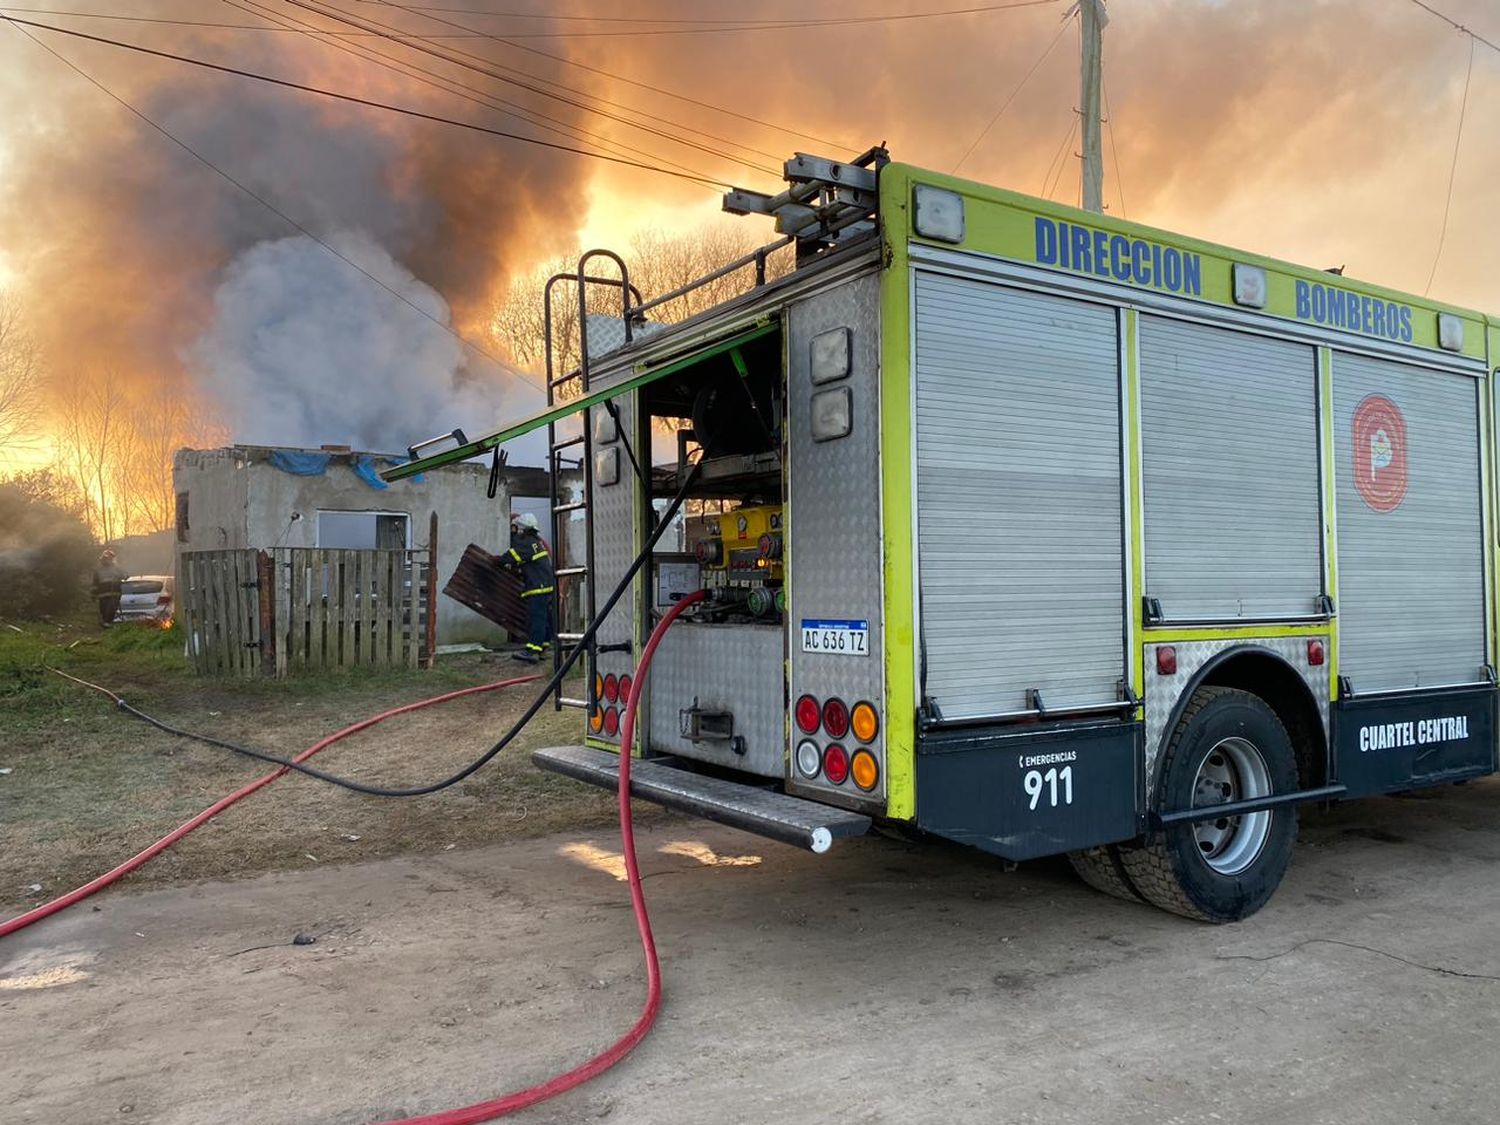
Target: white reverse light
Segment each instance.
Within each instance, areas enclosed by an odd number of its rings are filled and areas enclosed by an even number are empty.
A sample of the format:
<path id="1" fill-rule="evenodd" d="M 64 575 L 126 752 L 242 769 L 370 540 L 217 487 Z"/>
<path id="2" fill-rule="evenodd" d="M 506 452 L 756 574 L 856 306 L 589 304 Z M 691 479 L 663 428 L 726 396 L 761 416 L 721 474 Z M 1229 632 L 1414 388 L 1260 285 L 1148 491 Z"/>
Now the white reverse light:
<path id="1" fill-rule="evenodd" d="M 798 744 L 796 751 L 796 764 L 798 771 L 803 777 L 810 778 L 816 777 L 820 770 L 820 762 L 821 756 L 818 746 L 810 740 L 804 740 Z"/>
<path id="2" fill-rule="evenodd" d="M 849 387 L 840 387 L 813 394 L 811 401 L 811 432 L 814 440 L 820 442 L 840 438 L 849 434 L 852 428 L 852 396 Z"/>
<path id="3" fill-rule="evenodd" d="M 914 193 L 914 226 L 917 233 L 922 236 L 951 243 L 962 243 L 965 233 L 965 216 L 963 199 L 957 193 L 925 185 L 916 185 Z"/>
<path id="4" fill-rule="evenodd" d="M 814 336 L 810 342 L 810 375 L 812 383 L 819 384 L 831 382 L 847 376 L 851 370 L 851 330 L 847 327 L 840 327 Z"/>
<path id="5" fill-rule="evenodd" d="M 1243 263 L 1234 263 L 1232 268 L 1233 286 L 1233 298 L 1236 304 L 1247 307 L 1264 308 L 1267 300 L 1267 277 L 1264 268 Z"/>
<path id="6" fill-rule="evenodd" d="M 594 451 L 594 473 L 595 483 L 599 485 L 612 485 L 618 482 L 620 473 L 619 454 L 619 448 L 614 446 Z"/>

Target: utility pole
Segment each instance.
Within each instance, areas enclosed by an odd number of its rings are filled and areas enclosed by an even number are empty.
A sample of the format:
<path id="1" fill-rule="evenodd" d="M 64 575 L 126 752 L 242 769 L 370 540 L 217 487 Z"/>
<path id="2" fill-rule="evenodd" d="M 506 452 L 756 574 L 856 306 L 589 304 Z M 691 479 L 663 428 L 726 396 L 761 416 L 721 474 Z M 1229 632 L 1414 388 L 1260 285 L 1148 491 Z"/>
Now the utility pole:
<path id="1" fill-rule="evenodd" d="M 1081 35 L 1081 95 L 1080 112 L 1082 116 L 1082 205 L 1084 209 L 1103 213 L 1103 169 L 1101 142 L 1101 91 L 1102 31 L 1109 21 L 1103 0 L 1079 0 Z"/>

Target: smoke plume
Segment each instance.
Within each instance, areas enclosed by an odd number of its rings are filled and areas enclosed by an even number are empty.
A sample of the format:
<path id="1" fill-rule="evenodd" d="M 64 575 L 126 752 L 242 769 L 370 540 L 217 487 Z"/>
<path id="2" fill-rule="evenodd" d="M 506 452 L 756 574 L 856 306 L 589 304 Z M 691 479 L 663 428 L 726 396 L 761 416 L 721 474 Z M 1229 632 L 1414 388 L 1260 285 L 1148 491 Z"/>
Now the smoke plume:
<path id="1" fill-rule="evenodd" d="M 329 249 L 304 236 L 262 242 L 242 252 L 228 266 L 214 297 L 211 328 L 190 348 L 186 367 L 199 373 L 201 388 L 232 422 L 235 440 L 258 444 L 305 446 L 344 442 L 362 450 L 399 451 L 413 441 L 461 426 L 476 434 L 499 420 L 509 405 L 514 415 L 535 404 L 541 393 L 466 347 L 439 327 L 451 319 L 445 299 L 399 264 L 368 235 L 341 231 L 327 239 L 333 250 L 370 276 L 357 273 Z"/>
<path id="2" fill-rule="evenodd" d="M 206 396 L 235 412 L 227 427 L 263 438 L 406 444 L 415 430 L 451 427 L 449 412 L 418 409 L 414 398 L 472 402 L 482 418 L 530 393 L 510 374 L 473 363 L 434 326 L 298 235 L 296 228 L 172 143 L 13 28 L 0 27 L 0 263 L 53 370 Z M 1113 0 L 1105 47 L 1106 197 L 1110 210 L 1148 223 L 1422 292 L 1438 245 L 1470 40 L 1410 3 L 1334 0 Z M 318 0 L 325 7 L 379 19 L 410 34 L 468 36 L 434 42 L 595 97 L 619 121 L 450 65 L 378 37 L 339 41 L 393 55 L 628 147 L 629 156 L 775 192 L 780 161 L 794 149 L 844 155 L 885 139 L 897 159 L 950 171 L 1063 26 L 1065 2 L 939 18 L 807 28 L 680 34 L 682 26 L 559 22 L 542 0 L 472 0 L 458 13 Z M 372 271 L 482 344 L 491 307 L 511 278 L 582 241 L 624 245 L 640 227 L 685 228 L 714 219 L 716 189 L 356 107 L 34 31 L 37 36 L 319 238 L 338 239 Z M 36 18 L 540 137 L 556 134 L 395 73 L 299 32 L 185 27 L 54 16 Z M 962 175 L 1072 202 L 1076 197 L 1077 38 L 1071 27 L 962 164 Z M 1472 306 L 1500 308 L 1492 263 L 1500 256 L 1500 227 L 1492 222 L 1500 148 L 1490 143 L 1500 109 L 1500 54 L 1477 48 L 1445 244 L 1432 295 Z M 207 6 L 182 0 L 142 0 L 131 14 L 255 25 L 293 19 L 338 26 L 281 0 Z M 597 0 L 590 15 L 681 20 L 692 12 L 666 0 Z M 855 10 L 788 0 L 764 0 L 745 19 L 833 18 Z M 1444 0 L 1443 10 L 1492 39 L 1500 36 L 1493 0 Z M 712 152 L 640 131 L 627 121 L 686 138 Z"/>

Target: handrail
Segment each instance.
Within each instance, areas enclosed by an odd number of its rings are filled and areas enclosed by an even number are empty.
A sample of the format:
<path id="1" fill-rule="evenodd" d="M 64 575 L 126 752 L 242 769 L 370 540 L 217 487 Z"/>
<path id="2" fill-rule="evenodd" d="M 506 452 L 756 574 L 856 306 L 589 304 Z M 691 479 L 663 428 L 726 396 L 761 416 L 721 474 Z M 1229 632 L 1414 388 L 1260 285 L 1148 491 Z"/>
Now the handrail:
<path id="1" fill-rule="evenodd" d="M 756 288 L 765 284 L 765 262 L 768 255 L 792 243 L 796 239 L 791 235 L 787 235 L 674 290 L 653 298 L 650 302 L 639 303 L 634 311 L 639 316 L 652 309 L 682 297 L 711 282 L 752 264 L 757 266 Z"/>

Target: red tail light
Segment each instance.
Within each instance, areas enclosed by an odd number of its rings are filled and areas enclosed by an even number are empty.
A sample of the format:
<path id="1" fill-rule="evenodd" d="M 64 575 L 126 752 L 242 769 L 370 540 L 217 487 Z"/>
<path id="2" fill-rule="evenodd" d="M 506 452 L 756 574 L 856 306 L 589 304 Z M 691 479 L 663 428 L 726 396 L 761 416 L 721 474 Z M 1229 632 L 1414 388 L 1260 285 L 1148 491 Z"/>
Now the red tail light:
<path id="1" fill-rule="evenodd" d="M 1169 645 L 1162 645 L 1157 647 L 1155 651 L 1156 659 L 1156 669 L 1159 676 L 1171 676 L 1176 674 L 1178 669 L 1176 648 Z"/>
<path id="2" fill-rule="evenodd" d="M 618 697 L 621 703 L 627 702 L 632 685 L 632 678 L 628 673 L 620 676 L 618 683 Z"/>
<path id="3" fill-rule="evenodd" d="M 168 593 L 163 593 L 159 595 L 156 605 L 161 606 L 169 606 L 172 601 L 172 595 Z"/>
<path id="4" fill-rule="evenodd" d="M 822 723 L 828 735 L 834 738 L 843 738 L 848 733 L 850 718 L 848 708 L 842 700 L 835 698 L 830 698 L 824 705 L 822 711 Z"/>
<path id="5" fill-rule="evenodd" d="M 617 736 L 619 729 L 619 714 L 615 707 L 611 707 L 606 709 L 604 716 L 604 727 L 605 733 L 611 736 Z"/>
<path id="6" fill-rule="evenodd" d="M 1310 666 L 1321 666 L 1325 663 L 1326 653 L 1324 642 L 1320 639 L 1310 639 L 1307 643 L 1307 659 Z"/>
<path id="7" fill-rule="evenodd" d="M 616 703 L 619 698 L 619 682 L 617 678 L 614 674 L 608 674 L 604 680 L 604 696 L 608 703 Z"/>
<path id="8" fill-rule="evenodd" d="M 824 773 L 828 780 L 835 784 L 842 784 L 848 776 L 849 770 L 849 757 L 844 748 L 838 744 L 832 744 L 825 749 L 823 759 L 823 767 Z"/>
<path id="9" fill-rule="evenodd" d="M 795 717 L 797 725 L 802 732 L 809 734 L 816 733 L 819 728 L 821 712 L 819 705 L 816 699 L 810 695 L 804 695 L 798 699 L 795 708 Z"/>

